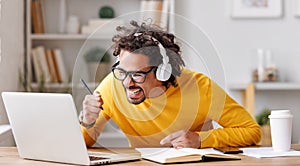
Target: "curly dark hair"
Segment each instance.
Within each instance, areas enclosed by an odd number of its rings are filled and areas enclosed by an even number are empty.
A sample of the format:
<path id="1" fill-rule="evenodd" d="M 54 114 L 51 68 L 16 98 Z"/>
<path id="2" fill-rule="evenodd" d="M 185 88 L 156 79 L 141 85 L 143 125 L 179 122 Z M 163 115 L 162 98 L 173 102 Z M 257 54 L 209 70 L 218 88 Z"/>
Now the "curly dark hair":
<path id="1" fill-rule="evenodd" d="M 121 50 L 125 50 L 131 52 L 143 54 L 149 57 L 149 65 L 153 66 L 157 66 L 162 63 L 163 63 L 162 56 L 160 53 L 158 45 L 159 43 L 165 48 L 167 56 L 169 57 L 169 62 L 172 67 L 172 72 L 171 76 L 167 81 L 163 81 L 163 85 L 167 87 L 171 85 L 175 87 L 177 86 L 176 80 L 176 76 L 180 76 L 181 72 L 181 67 L 185 65 L 183 60 L 181 56 L 181 51 L 179 45 L 174 42 L 175 36 L 172 34 L 165 31 L 161 28 L 156 25 L 152 24 L 141 23 L 141 26 L 135 21 L 131 21 L 129 26 L 119 26 L 115 29 L 118 31 L 118 34 L 114 36 L 112 40 L 115 44 L 114 45 L 114 50 L 113 55 L 116 56 L 120 55 Z"/>

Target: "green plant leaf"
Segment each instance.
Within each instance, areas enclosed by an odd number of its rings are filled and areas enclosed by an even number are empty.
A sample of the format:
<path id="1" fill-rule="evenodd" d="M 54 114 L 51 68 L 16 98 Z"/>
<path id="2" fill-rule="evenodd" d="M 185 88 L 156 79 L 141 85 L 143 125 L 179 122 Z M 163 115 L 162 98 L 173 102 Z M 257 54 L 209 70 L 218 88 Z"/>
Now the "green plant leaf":
<path id="1" fill-rule="evenodd" d="M 262 112 L 255 117 L 258 124 L 262 126 L 262 125 L 266 125 L 270 123 L 269 120 L 268 116 L 270 115 L 271 111 L 270 109 L 266 108 L 262 110 Z"/>

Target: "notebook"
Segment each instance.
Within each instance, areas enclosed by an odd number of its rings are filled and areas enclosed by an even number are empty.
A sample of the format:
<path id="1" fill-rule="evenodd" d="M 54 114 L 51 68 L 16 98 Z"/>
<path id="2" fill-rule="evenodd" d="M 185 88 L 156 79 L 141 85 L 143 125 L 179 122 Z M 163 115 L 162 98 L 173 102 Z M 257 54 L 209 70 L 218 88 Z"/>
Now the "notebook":
<path id="1" fill-rule="evenodd" d="M 152 161 L 163 164 L 175 163 L 194 162 L 218 161 L 235 160 L 241 160 L 241 158 L 237 156 L 225 154 L 216 150 L 212 148 L 199 149 L 191 148 L 183 148 L 179 149 L 171 148 L 136 148 L 136 150 L 140 152 L 142 156 L 142 158 L 147 160 Z"/>
<path id="2" fill-rule="evenodd" d="M 142 156 L 135 154 L 117 154 L 92 152 L 93 159 L 96 159 L 98 154 L 101 159 L 98 160 L 91 160 L 88 153 L 81 130 L 80 125 L 78 121 L 76 108 L 72 96 L 69 94 L 47 93 L 8 92 L 3 92 L 2 96 L 12 130 L 20 157 L 27 159 L 39 160 L 75 164 L 86 165 L 105 164 L 117 162 L 136 160 L 140 159 Z"/>

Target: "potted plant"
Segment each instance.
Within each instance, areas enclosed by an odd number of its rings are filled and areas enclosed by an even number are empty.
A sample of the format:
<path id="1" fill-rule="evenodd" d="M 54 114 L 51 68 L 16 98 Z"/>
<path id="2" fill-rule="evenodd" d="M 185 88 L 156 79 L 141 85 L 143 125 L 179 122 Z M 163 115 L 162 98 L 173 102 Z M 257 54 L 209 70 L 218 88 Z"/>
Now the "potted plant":
<path id="1" fill-rule="evenodd" d="M 264 108 L 260 114 L 259 114 L 255 117 L 258 124 L 260 125 L 262 133 L 262 138 L 260 144 L 263 145 L 270 145 L 272 144 L 271 139 L 270 125 L 270 121 L 268 117 L 270 115 L 271 111 L 269 108 Z"/>
<path id="2" fill-rule="evenodd" d="M 110 67 L 111 55 L 105 50 L 101 48 L 96 47 L 89 50 L 84 56 L 86 63 L 87 61 L 89 76 L 89 80 L 91 81 L 100 82 L 110 71 Z"/>

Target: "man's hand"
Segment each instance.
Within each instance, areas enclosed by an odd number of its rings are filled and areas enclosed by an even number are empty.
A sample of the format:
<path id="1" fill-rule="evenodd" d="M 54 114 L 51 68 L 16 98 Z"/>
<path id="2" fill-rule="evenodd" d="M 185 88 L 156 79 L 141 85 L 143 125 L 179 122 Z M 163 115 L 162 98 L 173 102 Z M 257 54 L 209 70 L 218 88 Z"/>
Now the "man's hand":
<path id="1" fill-rule="evenodd" d="M 189 131 L 184 130 L 180 130 L 180 131 L 175 132 L 167 136 L 160 141 L 160 144 L 163 145 L 167 143 L 173 144 L 172 145 L 173 147 L 177 149 L 184 148 L 199 148 L 200 146 L 201 141 L 200 137 L 197 133 Z"/>
<path id="2" fill-rule="evenodd" d="M 94 94 L 92 95 L 86 95 L 84 100 L 83 103 L 83 120 L 82 122 L 87 125 L 93 124 L 95 122 L 99 115 L 99 113 L 102 107 L 103 103 L 103 101 L 99 92 L 94 92 Z"/>

